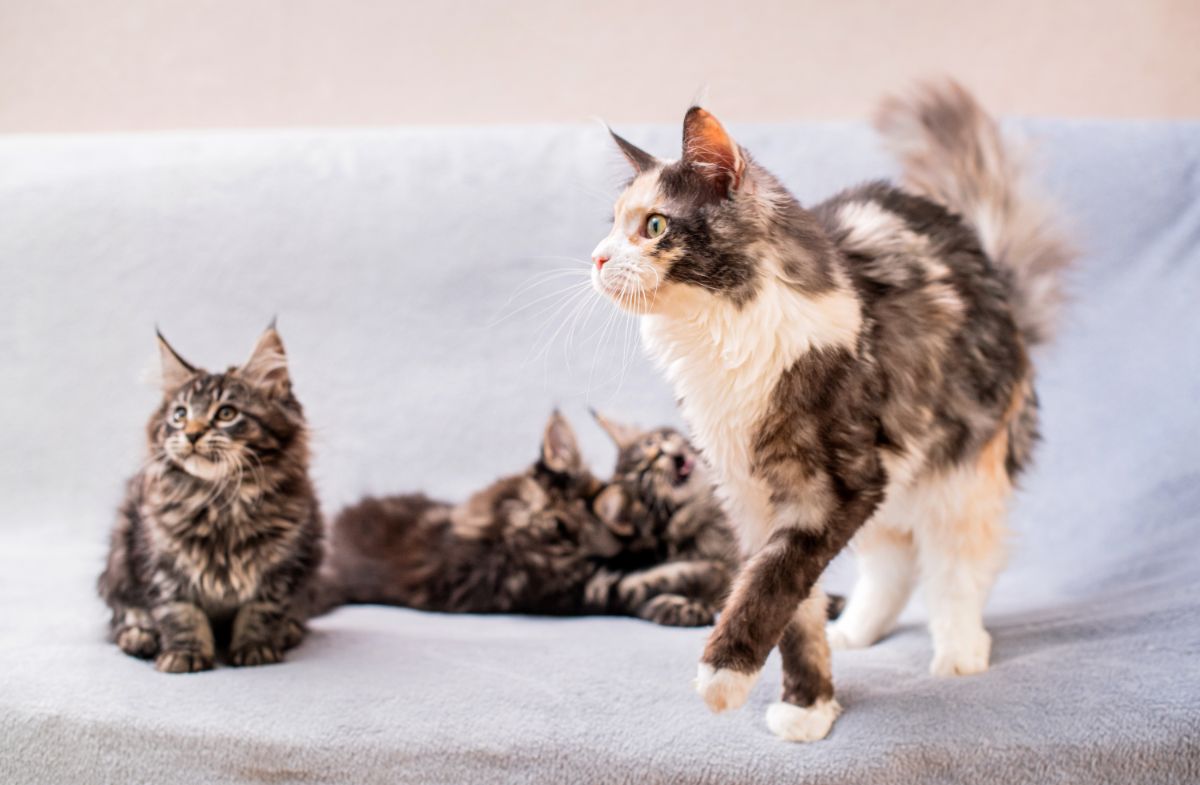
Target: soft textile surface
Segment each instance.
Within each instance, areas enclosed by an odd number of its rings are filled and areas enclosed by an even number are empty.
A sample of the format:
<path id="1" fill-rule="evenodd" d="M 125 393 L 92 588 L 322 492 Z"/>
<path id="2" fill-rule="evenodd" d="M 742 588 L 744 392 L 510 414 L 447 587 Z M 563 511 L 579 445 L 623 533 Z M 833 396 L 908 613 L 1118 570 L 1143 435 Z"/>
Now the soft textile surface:
<path id="1" fill-rule="evenodd" d="M 661 629 L 635 620 L 443 616 L 374 607 L 343 609 L 315 623 L 313 636 L 280 667 L 165 676 L 104 642 L 104 611 L 92 590 L 121 481 L 142 459 L 142 428 L 157 393 L 137 377 L 153 365 L 155 321 L 186 357 L 211 367 L 241 361 L 274 313 L 290 353 L 297 388 L 315 429 L 316 476 L 329 511 L 365 492 L 424 488 L 452 499 L 533 458 L 544 417 L 556 403 L 573 419 L 597 468 L 607 468 L 613 453 L 586 418 L 585 403 L 646 424 L 675 420 L 671 392 L 639 356 L 625 321 L 585 294 L 578 302 L 595 308 L 571 330 L 543 298 L 582 278 L 585 258 L 603 233 L 623 166 L 599 127 L 0 138 L 0 424 L 0 782 L 31 782 L 730 782 L 919 783 L 938 781 L 1172 783 L 1200 782 L 1200 318 L 1200 124 L 1025 122 L 1016 127 L 1034 142 L 1046 190 L 1062 201 L 1085 251 L 1059 341 L 1040 357 L 1046 441 L 1013 514 L 1013 563 L 998 584 L 987 617 L 995 642 L 992 670 L 981 676 L 941 681 L 926 675 L 931 649 L 917 600 L 897 633 L 868 651 L 835 654 L 835 676 L 845 713 L 826 742 L 794 746 L 771 737 L 762 718 L 780 683 L 775 657 L 745 710 L 711 717 L 689 686 L 706 631 Z M 735 135 L 809 201 L 892 169 L 867 130 L 857 125 L 735 127 Z M 678 128 L 630 128 L 629 137 L 664 155 L 676 151 Z M 839 562 L 828 584 L 846 589 L 850 565 Z M 538 272 L 576 270 L 538 283 Z"/>

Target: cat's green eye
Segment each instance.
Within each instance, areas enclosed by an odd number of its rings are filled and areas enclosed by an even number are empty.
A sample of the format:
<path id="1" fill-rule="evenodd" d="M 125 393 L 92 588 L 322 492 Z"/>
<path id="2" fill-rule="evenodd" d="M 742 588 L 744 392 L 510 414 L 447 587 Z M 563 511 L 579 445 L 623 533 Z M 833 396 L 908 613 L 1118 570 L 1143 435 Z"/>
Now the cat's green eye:
<path id="1" fill-rule="evenodd" d="M 232 421 L 237 415 L 237 411 L 234 407 L 227 405 L 223 405 L 217 410 L 216 417 L 218 421 L 227 422 Z"/>
<path id="2" fill-rule="evenodd" d="M 181 423 L 186 419 L 187 413 L 186 407 L 179 406 L 175 408 L 172 413 L 171 418 L 172 422 L 177 423 Z"/>
<path id="3" fill-rule="evenodd" d="M 666 217 L 659 214 L 652 214 L 647 217 L 645 225 L 645 236 L 650 239 L 654 239 L 664 234 L 667 228 L 667 221 Z"/>

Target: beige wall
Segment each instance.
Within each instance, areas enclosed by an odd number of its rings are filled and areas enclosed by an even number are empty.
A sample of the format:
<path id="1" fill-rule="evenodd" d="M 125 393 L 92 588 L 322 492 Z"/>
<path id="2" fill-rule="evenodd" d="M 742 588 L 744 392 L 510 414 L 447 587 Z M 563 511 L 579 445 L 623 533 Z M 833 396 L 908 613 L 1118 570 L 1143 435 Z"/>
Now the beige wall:
<path id="1" fill-rule="evenodd" d="M 999 112 L 1061 115 L 1200 116 L 1200 0 L 896 1 L 868 0 L 693 2 L 510 0 L 506 2 L 392 2 L 360 0 L 0 0 L 0 131 L 79 131 L 194 127 L 489 122 L 579 121 L 598 116 L 618 122 L 672 120 L 703 90 L 708 104 L 728 118 L 745 121 L 862 116 L 878 93 L 919 75 L 946 72 L 957 75 Z"/>

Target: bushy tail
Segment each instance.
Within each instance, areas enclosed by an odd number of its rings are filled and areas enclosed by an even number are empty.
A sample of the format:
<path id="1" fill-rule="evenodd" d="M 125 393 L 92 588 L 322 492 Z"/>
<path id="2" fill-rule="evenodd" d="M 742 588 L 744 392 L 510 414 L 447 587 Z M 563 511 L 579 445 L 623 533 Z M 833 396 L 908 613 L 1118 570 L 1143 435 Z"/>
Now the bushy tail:
<path id="1" fill-rule="evenodd" d="M 941 203 L 965 218 L 979 234 L 983 248 L 992 260 L 1012 271 L 1015 289 L 1015 318 L 1029 346 L 1042 343 L 1050 339 L 1062 297 L 1062 271 L 1073 262 L 1076 253 L 1055 225 L 1053 210 L 1028 191 L 1020 158 L 1004 144 L 996 123 L 961 85 L 949 80 L 919 85 L 909 96 L 887 98 L 881 106 L 875 123 L 890 150 L 901 160 L 906 187 Z"/>

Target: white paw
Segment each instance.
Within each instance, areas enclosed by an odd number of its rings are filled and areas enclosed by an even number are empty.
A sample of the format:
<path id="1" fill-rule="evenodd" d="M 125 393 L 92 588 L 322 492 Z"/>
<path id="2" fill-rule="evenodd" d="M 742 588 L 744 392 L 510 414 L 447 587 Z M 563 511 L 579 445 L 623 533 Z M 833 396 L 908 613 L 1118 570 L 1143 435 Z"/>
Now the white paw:
<path id="1" fill-rule="evenodd" d="M 830 698 L 817 701 L 809 707 L 800 707 L 789 703 L 777 702 L 770 705 L 766 714 L 766 721 L 769 728 L 775 735 L 785 740 L 800 742 L 816 741 L 826 737 L 842 708 L 835 699 Z"/>
<path id="2" fill-rule="evenodd" d="M 700 663 L 695 683 L 696 690 L 704 700 L 707 706 L 715 713 L 738 708 L 744 704 L 760 672 L 743 673 L 724 668 L 717 670 L 704 663 Z"/>
<path id="3" fill-rule="evenodd" d="M 848 630 L 844 623 L 839 622 L 827 625 L 826 630 L 827 641 L 832 650 L 850 650 L 864 648 L 872 643 L 868 640 L 864 640 L 863 636 L 858 635 Z"/>
<path id="4" fill-rule="evenodd" d="M 978 630 L 973 633 L 956 635 L 942 641 L 935 641 L 935 654 L 930 667 L 931 674 L 935 676 L 956 676 L 977 674 L 987 670 L 990 657 L 991 639 L 986 631 Z"/>

